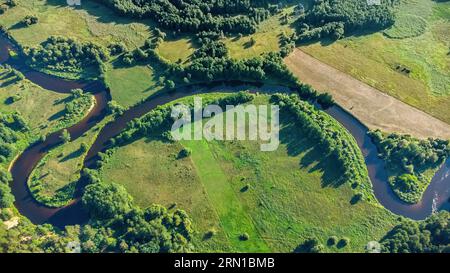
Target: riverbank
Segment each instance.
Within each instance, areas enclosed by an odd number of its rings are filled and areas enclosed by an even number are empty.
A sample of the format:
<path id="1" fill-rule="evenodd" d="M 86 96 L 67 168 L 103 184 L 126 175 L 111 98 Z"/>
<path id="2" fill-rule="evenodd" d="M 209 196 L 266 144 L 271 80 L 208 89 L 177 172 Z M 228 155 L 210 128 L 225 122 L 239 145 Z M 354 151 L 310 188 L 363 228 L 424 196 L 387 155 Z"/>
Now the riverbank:
<path id="1" fill-rule="evenodd" d="M 37 203 L 30 195 L 26 181 L 38 162 L 45 156 L 46 147 L 57 144 L 60 135 L 55 133 L 49 136 L 44 142 L 29 148 L 17 159 L 11 170 L 14 181 L 12 185 L 12 191 L 16 198 L 16 205 L 20 212 L 36 223 L 49 222 L 60 227 L 82 223 L 88 219 L 81 207 L 81 203 L 75 200 L 70 206 L 58 209 L 51 209 Z M 430 214 L 435 200 L 435 196 L 424 194 L 423 200 L 418 204 L 412 206 L 403 203 L 393 194 L 388 184 L 384 169 L 384 162 L 377 157 L 376 149 L 366 134 L 368 129 L 351 115 L 347 113 L 341 108 L 336 106 L 326 111 L 336 119 L 352 133 L 364 155 L 375 194 L 380 204 L 394 213 L 415 219 L 423 219 Z M 193 95 L 211 92 L 249 90 L 256 92 L 268 91 L 272 92 L 281 91 L 287 87 L 270 87 L 262 85 L 258 86 L 234 83 L 230 86 L 225 83 L 217 83 L 217 85 L 212 84 L 188 86 L 169 93 L 165 92 L 159 93 L 137 105 L 130 108 L 112 122 L 103 127 L 96 140 L 91 147 L 86 157 L 85 164 L 94 156 L 103 150 L 110 139 L 122 131 L 132 119 L 140 117 L 154 108 L 180 98 Z M 99 103 L 84 120 L 68 129 L 73 139 L 78 138 L 104 118 L 106 104 L 110 98 L 106 90 L 96 83 L 70 81 L 57 78 L 30 70 L 25 67 L 17 67 L 26 77 L 37 84 L 58 92 L 66 93 L 75 88 L 80 88 L 94 93 Z M 437 206 L 444 204 L 450 196 L 450 191 L 446 191 L 450 184 L 444 184 L 433 181 L 440 181 L 447 178 L 435 177 L 428 188 L 435 189 L 441 189 L 442 195 Z M 5 46 L 9 43 L 1 43 Z"/>

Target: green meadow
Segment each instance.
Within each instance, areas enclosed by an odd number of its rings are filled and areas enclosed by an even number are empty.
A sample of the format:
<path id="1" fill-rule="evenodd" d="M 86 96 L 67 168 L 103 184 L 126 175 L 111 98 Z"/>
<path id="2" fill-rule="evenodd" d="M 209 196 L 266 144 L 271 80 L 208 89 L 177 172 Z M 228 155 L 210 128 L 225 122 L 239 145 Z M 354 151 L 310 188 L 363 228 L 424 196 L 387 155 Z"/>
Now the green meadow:
<path id="1" fill-rule="evenodd" d="M 350 239 L 350 244 L 343 248 L 327 246 L 325 252 L 347 251 L 363 253 L 365 245 L 370 241 L 377 240 L 395 223 L 395 217 L 375 202 L 361 201 L 353 205 L 350 201 L 354 194 L 349 184 L 338 185 L 334 183 L 340 176 L 331 159 L 324 156 L 320 148 L 299 132 L 294 122 L 288 116 L 281 117 L 280 146 L 275 152 L 260 152 L 260 141 L 194 141 L 168 142 L 155 137 L 144 138 L 122 147 L 117 148 L 100 172 L 102 180 L 122 184 L 140 206 L 147 206 L 153 203 L 158 203 L 186 210 L 192 216 L 197 232 L 194 242 L 197 250 L 204 251 L 290 252 L 307 238 L 316 237 L 326 247 L 329 236 L 346 237 Z M 192 152 L 190 157 L 179 159 L 177 154 L 184 148 L 188 148 Z M 268 95 L 258 95 L 255 100 L 256 104 L 267 103 Z M 249 236 L 249 240 L 241 240 L 240 236 L 245 233 Z"/>
<path id="2" fill-rule="evenodd" d="M 351 36 L 333 43 L 315 43 L 308 45 L 302 45 L 300 48 L 309 54 L 361 80 L 378 89 L 434 116 L 448 123 L 450 122 L 450 70 L 450 23 L 449 19 L 450 7 L 450 2 L 437 2 L 429 0 L 402 0 L 398 8 L 397 20 L 393 27 L 382 32 L 371 34 L 363 33 Z"/>

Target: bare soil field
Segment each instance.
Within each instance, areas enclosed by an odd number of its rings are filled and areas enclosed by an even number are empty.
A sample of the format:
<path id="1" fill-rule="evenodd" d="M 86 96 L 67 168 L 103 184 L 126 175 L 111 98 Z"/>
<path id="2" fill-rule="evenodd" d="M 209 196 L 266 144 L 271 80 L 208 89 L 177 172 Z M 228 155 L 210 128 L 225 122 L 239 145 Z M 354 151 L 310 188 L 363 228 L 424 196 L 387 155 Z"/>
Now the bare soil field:
<path id="1" fill-rule="evenodd" d="M 286 64 L 293 73 L 302 81 L 313 86 L 316 90 L 329 92 L 334 98 L 337 103 L 352 114 L 371 129 L 379 129 L 386 132 L 395 132 L 409 134 L 421 138 L 425 138 L 430 137 L 448 139 L 450 138 L 450 125 L 397 99 L 385 94 L 378 90 L 318 60 L 298 49 L 297 49 L 284 60 Z"/>

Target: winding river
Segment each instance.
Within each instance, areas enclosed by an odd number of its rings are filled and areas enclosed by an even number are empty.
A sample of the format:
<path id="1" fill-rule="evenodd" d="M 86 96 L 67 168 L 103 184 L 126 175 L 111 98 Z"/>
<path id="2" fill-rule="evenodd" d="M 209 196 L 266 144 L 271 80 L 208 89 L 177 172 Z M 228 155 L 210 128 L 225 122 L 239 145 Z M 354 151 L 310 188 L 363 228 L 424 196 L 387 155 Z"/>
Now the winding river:
<path id="1" fill-rule="evenodd" d="M 450 210 L 450 161 L 449 159 L 435 175 L 419 203 L 412 205 L 401 201 L 394 193 L 389 186 L 384 161 L 378 158 L 376 148 L 367 134 L 367 127 L 337 105 L 325 111 L 348 129 L 355 138 L 364 156 L 375 195 L 381 205 L 395 214 L 418 220 L 424 219 L 434 211 L 443 209 Z M 61 228 L 67 225 L 81 224 L 87 221 L 88 217 L 82 208 L 80 200 L 80 190 L 72 203 L 63 208 L 49 208 L 35 201 L 28 190 L 27 180 L 32 171 L 38 163 L 45 155 L 50 147 L 59 144 L 60 131 L 48 135 L 44 142 L 36 144 L 28 148 L 15 159 L 10 168 L 13 179 L 11 187 L 16 200 L 15 204 L 20 213 L 28 218 L 34 223 L 38 224 L 46 222 Z M 15 47 L 3 34 L 0 38 L 0 63 L 7 63 L 23 73 L 27 79 L 46 89 L 62 93 L 66 93 L 75 88 L 80 88 L 94 95 L 96 102 L 95 106 L 83 120 L 67 129 L 72 139 L 76 139 L 104 118 L 107 102 L 111 99 L 108 91 L 100 82 L 68 81 L 29 69 L 21 60 L 10 60 L 8 51 Z M 151 99 L 129 109 L 121 116 L 103 128 L 89 151 L 84 164 L 87 168 L 92 163 L 95 156 L 106 147 L 107 141 L 122 131 L 130 120 L 139 117 L 160 105 L 168 103 L 176 99 L 201 93 L 238 90 L 269 91 L 275 89 L 270 86 L 259 86 L 228 82 L 224 84 L 216 84 L 179 88 L 176 92 L 155 94 Z M 275 88 L 280 91 L 280 87 Z"/>

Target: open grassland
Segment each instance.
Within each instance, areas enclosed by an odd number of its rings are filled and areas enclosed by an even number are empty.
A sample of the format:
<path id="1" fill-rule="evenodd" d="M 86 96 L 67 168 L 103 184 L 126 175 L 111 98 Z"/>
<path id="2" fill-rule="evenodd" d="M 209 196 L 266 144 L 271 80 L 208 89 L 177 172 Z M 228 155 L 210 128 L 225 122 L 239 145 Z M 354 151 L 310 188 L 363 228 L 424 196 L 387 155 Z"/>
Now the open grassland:
<path id="1" fill-rule="evenodd" d="M 168 39 L 166 38 L 158 47 L 157 51 L 160 56 L 172 62 L 182 63 L 183 64 L 187 62 L 191 56 L 195 49 L 195 47 L 191 38 Z"/>
<path id="2" fill-rule="evenodd" d="M 450 25 L 450 2 L 436 2 L 429 0 L 414 0 L 412 1 L 403 1 L 399 8 L 399 19 L 392 29 L 386 30 L 385 34 L 381 33 L 358 35 L 346 38 L 330 44 L 326 42 L 303 45 L 300 49 L 318 59 L 384 92 L 432 115 L 450 124 L 450 37 L 449 33 Z M 420 19 L 405 21 L 405 17 L 415 16 Z M 387 36 L 399 36 L 391 39 Z M 426 22 L 426 28 L 422 25 Z"/>
<path id="3" fill-rule="evenodd" d="M 352 205 L 350 201 L 355 194 L 348 184 L 337 185 L 340 175 L 331 159 L 323 156 L 323 152 L 298 131 L 294 122 L 287 117 L 282 117 L 281 146 L 275 152 L 260 152 L 260 142 L 250 141 L 214 142 L 198 141 L 186 141 L 171 143 L 152 138 L 138 140 L 116 150 L 101 171 L 102 180 L 123 184 L 141 207 L 155 203 L 159 203 L 169 206 L 175 203 L 190 214 L 199 232 L 196 239 L 197 250 L 268 251 L 291 252 L 299 244 L 309 237 L 317 237 L 324 246 L 330 236 L 347 237 L 351 240 L 346 248 L 326 247 L 324 251 L 364 251 L 364 246 L 370 241 L 379 239 L 395 222 L 394 216 L 378 205 L 364 201 Z M 193 151 L 189 158 L 176 159 L 183 146 Z M 254 101 L 258 104 L 267 103 L 268 96 L 258 95 Z M 215 229 L 216 234 L 209 239 L 204 238 L 205 232 Z M 249 241 L 239 241 L 239 236 L 245 233 L 249 234 Z"/>
<path id="4" fill-rule="evenodd" d="M 150 22 L 145 21 L 137 22 L 119 17 L 112 11 L 106 7 L 91 1 L 83 1 L 82 8 L 77 9 L 68 6 L 66 0 L 49 0 L 45 1 L 35 0 L 17 0 L 17 6 L 9 10 L 0 17 L 0 24 L 4 25 L 18 42 L 25 46 L 34 46 L 42 42 L 52 35 L 73 37 L 81 41 L 92 42 L 105 46 L 113 42 L 121 41 L 131 48 L 143 45 L 144 41 L 150 37 Z M 39 21 L 36 25 L 25 27 L 18 23 L 27 15 L 33 15 L 38 17 Z"/>
<path id="5" fill-rule="evenodd" d="M 237 59 L 256 57 L 264 53 L 272 52 L 276 52 L 280 51 L 279 42 L 280 35 L 284 32 L 288 35 L 293 33 L 293 29 L 289 26 L 292 24 L 295 17 L 291 16 L 287 22 L 282 22 L 282 17 L 286 14 L 292 14 L 294 9 L 292 6 L 284 9 L 279 13 L 262 22 L 259 26 L 257 32 L 251 35 L 243 36 L 227 37 L 224 41 L 229 51 L 230 57 Z M 252 40 L 254 41 L 252 45 Z"/>
<path id="6" fill-rule="evenodd" d="M 161 89 L 161 85 L 158 84 L 159 75 L 158 70 L 148 65 L 138 65 L 131 67 L 125 67 L 118 65 L 115 68 L 115 64 L 121 62 L 117 61 L 112 64 L 110 69 L 107 70 L 106 77 L 106 81 L 111 90 L 112 99 L 114 100 L 124 107 L 128 107 L 133 105 L 148 97 L 157 91 Z"/>
<path id="7" fill-rule="evenodd" d="M 217 251 L 222 252 L 231 250 L 228 238 L 225 236 L 216 212 L 210 201 L 190 159 L 177 159 L 177 155 L 183 147 L 178 143 L 167 143 L 155 138 L 139 140 L 117 150 L 102 170 L 102 179 L 106 182 L 113 182 L 124 185 L 139 206 L 146 207 L 154 203 L 170 207 L 176 204 L 176 208 L 185 209 L 193 219 L 196 232 L 194 240 L 196 247 L 196 251 Z M 214 231 L 215 235 L 211 239 L 206 239 L 208 231 Z"/>

